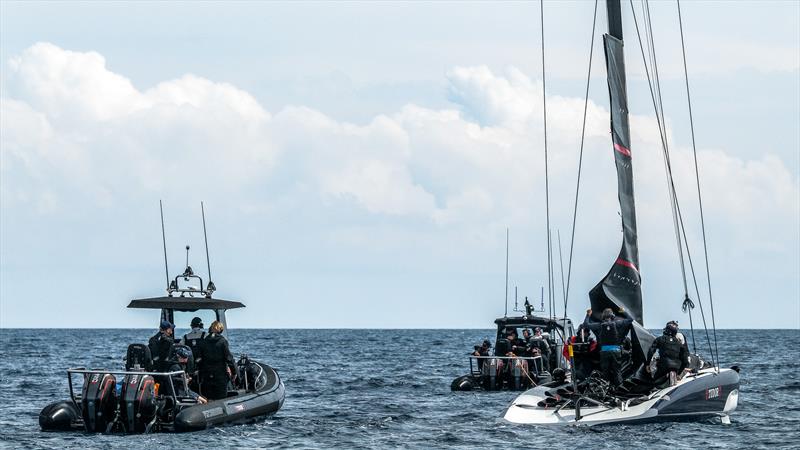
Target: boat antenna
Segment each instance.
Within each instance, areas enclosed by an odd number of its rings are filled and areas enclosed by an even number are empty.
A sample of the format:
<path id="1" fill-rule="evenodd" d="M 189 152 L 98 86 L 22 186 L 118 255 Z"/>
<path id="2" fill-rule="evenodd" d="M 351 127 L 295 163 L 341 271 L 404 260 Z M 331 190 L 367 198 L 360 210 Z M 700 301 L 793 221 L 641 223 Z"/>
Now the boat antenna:
<path id="1" fill-rule="evenodd" d="M 509 256 L 509 228 L 507 228 L 506 239 L 506 249 L 505 284 L 505 313 L 504 317 L 507 317 L 508 305 L 508 278 Z M 515 305 L 516 307 L 516 300 Z"/>
<path id="2" fill-rule="evenodd" d="M 189 260 L 189 254 L 190 246 L 188 245 L 187 244 L 185 248 L 186 250 L 186 263 L 187 271 L 186 271 L 188 274 L 189 263 L 188 258 Z"/>
<path id="3" fill-rule="evenodd" d="M 515 305 L 514 310 L 517 311 L 518 309 L 518 289 L 516 285 L 515 288 Z"/>
<path id="4" fill-rule="evenodd" d="M 165 271 L 167 287 L 167 291 L 171 290 L 170 289 L 170 285 L 168 265 L 166 244 L 165 237 L 165 231 L 163 209 L 163 205 L 161 200 L 159 200 L 160 214 L 161 219 L 162 237 L 162 241 L 164 254 L 165 266 Z"/>
<path id="5" fill-rule="evenodd" d="M 215 289 L 216 291 L 215 285 L 213 284 L 210 266 L 210 260 L 208 246 L 207 237 L 206 224 L 204 210 L 204 204 L 201 200 L 201 210 L 203 226 L 205 247 L 206 254 L 207 260 L 207 265 L 209 280 L 207 287 L 207 295 L 209 298 Z"/>

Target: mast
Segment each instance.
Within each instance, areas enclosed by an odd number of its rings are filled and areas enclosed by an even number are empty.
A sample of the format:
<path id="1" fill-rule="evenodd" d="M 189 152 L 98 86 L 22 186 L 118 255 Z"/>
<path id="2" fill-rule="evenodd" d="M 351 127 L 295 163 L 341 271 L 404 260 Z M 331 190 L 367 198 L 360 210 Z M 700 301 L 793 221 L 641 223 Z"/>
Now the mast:
<path id="1" fill-rule="evenodd" d="M 611 268 L 605 276 L 589 293 L 592 309 L 598 317 L 604 308 L 611 308 L 616 313 L 621 309 L 638 323 L 634 331 L 635 360 L 643 361 L 645 352 L 653 338 L 643 327 L 641 280 L 639 269 L 638 248 L 630 136 L 622 28 L 620 0 L 607 0 L 608 34 L 604 35 L 604 45 L 610 101 L 611 134 L 617 174 L 618 195 L 623 236 L 623 240 L 620 251 Z"/>

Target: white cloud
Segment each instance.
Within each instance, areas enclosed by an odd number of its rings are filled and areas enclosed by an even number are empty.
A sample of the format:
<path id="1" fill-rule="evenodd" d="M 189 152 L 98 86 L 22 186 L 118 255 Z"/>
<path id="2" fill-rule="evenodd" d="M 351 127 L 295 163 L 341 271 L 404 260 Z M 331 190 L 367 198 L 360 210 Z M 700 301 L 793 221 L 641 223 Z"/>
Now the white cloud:
<path id="1" fill-rule="evenodd" d="M 542 227 L 543 175 L 541 108 L 542 84 L 511 67 L 501 76 L 483 66 L 453 69 L 447 73 L 450 98 L 457 109 L 430 109 L 410 104 L 400 110 L 379 115 L 366 125 L 349 124 L 300 105 L 269 113 L 250 94 L 231 85 L 188 75 L 139 92 L 126 77 L 109 71 L 101 54 L 65 51 L 51 44 L 37 44 L 11 60 L 1 109 L 2 203 L 4 221 L 16 210 L 32 204 L 44 215 L 82 203 L 105 208 L 160 196 L 190 192 L 204 198 L 221 198 L 241 204 L 242 212 L 266 211 L 280 203 L 284 212 L 301 207 L 332 210 L 354 208 L 364 214 L 417 224 L 421 221 L 438 230 L 476 230 L 473 235 L 510 226 L 528 230 Z M 707 211 L 715 233 L 730 240 L 751 239 L 768 248 L 771 241 L 798 242 L 798 180 L 780 160 L 760 150 L 752 160 L 741 160 L 715 148 L 699 152 Z M 599 248 L 598 235 L 613 243 L 618 227 L 614 169 L 608 136 L 608 112 L 591 101 L 588 108 L 587 143 L 578 238 L 584 252 Z M 657 130 L 652 117 L 631 117 L 642 253 L 653 251 L 664 261 L 674 257 L 669 239 L 654 238 L 671 234 Z M 566 232 L 570 220 L 583 100 L 554 96 L 548 97 L 551 191 L 554 227 Z M 674 170 L 684 203 L 691 206 L 694 168 L 689 149 L 673 149 Z M 324 218 L 317 224 L 356 246 L 365 240 L 353 237 L 346 219 Z M 431 241 L 414 231 L 395 232 L 392 236 Z M 771 226 L 769 234 L 759 232 Z"/>

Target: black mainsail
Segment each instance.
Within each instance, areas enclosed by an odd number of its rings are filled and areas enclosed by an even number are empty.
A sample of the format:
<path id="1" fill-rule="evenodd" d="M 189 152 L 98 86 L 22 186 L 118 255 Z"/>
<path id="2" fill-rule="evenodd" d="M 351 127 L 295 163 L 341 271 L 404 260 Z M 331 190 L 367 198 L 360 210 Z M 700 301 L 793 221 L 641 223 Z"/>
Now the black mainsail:
<path id="1" fill-rule="evenodd" d="M 604 44 L 610 100 L 611 130 L 616 167 L 623 234 L 623 243 L 617 258 L 608 273 L 589 293 L 591 304 L 594 314 L 599 315 L 603 309 L 610 308 L 616 312 L 622 308 L 635 321 L 634 342 L 635 355 L 642 360 L 654 337 L 643 328 L 642 299 L 637 240 L 637 235 L 629 123 L 622 34 L 620 0 L 607 0 L 609 33 L 604 36 Z"/>

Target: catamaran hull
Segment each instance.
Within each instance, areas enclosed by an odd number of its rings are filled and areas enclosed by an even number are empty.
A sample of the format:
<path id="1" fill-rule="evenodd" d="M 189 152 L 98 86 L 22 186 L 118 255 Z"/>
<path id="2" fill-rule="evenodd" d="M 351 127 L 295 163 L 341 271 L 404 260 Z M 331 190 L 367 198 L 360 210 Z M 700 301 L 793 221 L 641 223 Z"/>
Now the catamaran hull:
<path id="1" fill-rule="evenodd" d="M 686 377 L 675 386 L 659 390 L 650 395 L 648 399 L 637 404 L 632 401 L 622 402 L 617 407 L 597 406 L 581 406 L 581 419 L 575 420 L 575 411 L 572 407 L 559 409 L 555 407 L 541 407 L 537 405 L 547 397 L 546 391 L 553 388 L 538 387 L 527 391 L 515 399 L 503 414 L 503 419 L 512 423 L 538 425 L 581 425 L 588 426 L 605 424 L 684 420 L 695 420 L 705 418 L 720 417 L 725 421 L 738 404 L 739 377 L 737 371 L 730 369 L 722 369 L 718 373 L 713 369 L 704 369 L 695 376 Z"/>

